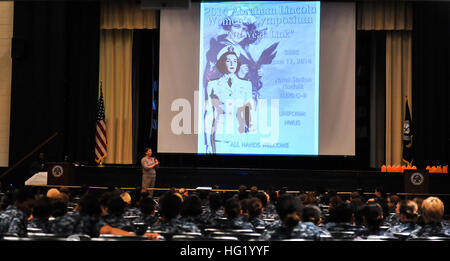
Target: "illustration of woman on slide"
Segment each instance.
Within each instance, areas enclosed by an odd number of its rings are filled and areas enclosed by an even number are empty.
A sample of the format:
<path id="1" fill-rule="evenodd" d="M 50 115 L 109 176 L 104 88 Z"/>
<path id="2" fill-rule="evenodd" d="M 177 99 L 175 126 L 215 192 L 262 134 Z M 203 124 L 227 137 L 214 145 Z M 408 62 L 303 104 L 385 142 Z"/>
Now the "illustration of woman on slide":
<path id="1" fill-rule="evenodd" d="M 222 75 L 219 78 L 209 81 L 207 87 L 205 105 L 205 119 L 204 117 L 206 153 L 217 153 L 228 152 L 230 147 L 231 142 L 238 142 L 243 139 L 242 134 L 248 133 L 254 131 L 252 121 L 254 118 L 254 102 L 252 94 L 252 85 L 250 81 L 238 77 L 237 73 L 241 66 L 239 55 L 234 46 L 225 46 L 218 54 L 216 67 Z"/>

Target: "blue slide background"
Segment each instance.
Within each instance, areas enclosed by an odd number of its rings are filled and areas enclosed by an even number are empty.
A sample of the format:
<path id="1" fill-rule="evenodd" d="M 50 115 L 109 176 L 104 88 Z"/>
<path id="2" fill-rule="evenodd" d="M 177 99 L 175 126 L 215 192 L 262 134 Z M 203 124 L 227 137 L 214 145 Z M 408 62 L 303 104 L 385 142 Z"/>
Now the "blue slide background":
<path id="1" fill-rule="evenodd" d="M 241 44 L 242 48 L 251 56 L 253 64 L 246 78 L 252 82 L 254 95 L 257 105 L 257 120 L 256 133 L 236 134 L 232 137 L 233 141 L 228 148 L 222 147 L 218 154 L 292 155 L 318 155 L 319 101 L 320 6 L 320 2 L 209 2 L 201 3 L 200 40 L 199 97 L 198 154 L 206 153 L 204 138 L 204 113 L 205 89 L 208 79 L 207 65 L 215 55 L 211 55 L 215 46 L 227 32 L 222 25 L 230 14 L 236 14 L 236 21 L 243 21 L 250 25 L 252 30 L 247 35 L 252 40 L 247 44 Z M 268 123 L 264 125 L 264 118 L 268 118 Z M 271 104 L 277 106 L 270 109 Z M 268 131 L 263 125 L 270 127 Z M 246 59 L 240 59 L 245 63 Z"/>

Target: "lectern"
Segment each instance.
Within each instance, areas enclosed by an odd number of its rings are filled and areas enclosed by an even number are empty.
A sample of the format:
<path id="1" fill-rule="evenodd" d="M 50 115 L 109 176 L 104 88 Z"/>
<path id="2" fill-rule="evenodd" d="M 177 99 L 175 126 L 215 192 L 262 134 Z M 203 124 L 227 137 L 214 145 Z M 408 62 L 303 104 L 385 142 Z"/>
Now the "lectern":
<path id="1" fill-rule="evenodd" d="M 428 193 L 429 191 L 429 174 L 427 170 L 404 170 L 404 184 L 405 192 L 408 193 Z"/>
<path id="2" fill-rule="evenodd" d="M 73 164 L 74 163 L 66 162 L 49 162 L 48 164 L 47 185 L 75 185 L 75 168 Z"/>

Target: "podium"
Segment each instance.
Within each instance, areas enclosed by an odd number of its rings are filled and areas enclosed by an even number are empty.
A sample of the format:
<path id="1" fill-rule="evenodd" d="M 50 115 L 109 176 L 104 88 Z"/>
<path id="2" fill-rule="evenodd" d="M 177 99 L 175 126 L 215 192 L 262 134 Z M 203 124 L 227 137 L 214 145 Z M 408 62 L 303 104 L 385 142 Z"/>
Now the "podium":
<path id="1" fill-rule="evenodd" d="M 427 170 L 404 170 L 404 188 L 406 193 L 429 193 L 429 187 L 430 181 L 429 174 Z"/>
<path id="2" fill-rule="evenodd" d="M 50 162 L 47 164 L 48 168 L 47 181 L 47 185 L 64 185 L 66 186 L 75 184 L 75 168 L 73 163 L 67 162 Z"/>

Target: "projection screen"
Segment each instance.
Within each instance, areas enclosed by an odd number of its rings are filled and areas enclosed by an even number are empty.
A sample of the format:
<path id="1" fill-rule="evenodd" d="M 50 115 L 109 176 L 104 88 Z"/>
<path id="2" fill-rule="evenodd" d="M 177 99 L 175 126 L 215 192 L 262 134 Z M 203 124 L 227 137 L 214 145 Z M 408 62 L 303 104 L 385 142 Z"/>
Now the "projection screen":
<path id="1" fill-rule="evenodd" d="M 254 1 L 248 2 L 232 2 L 215 2 L 193 3 L 189 9 L 171 10 L 161 10 L 160 25 L 160 59 L 158 127 L 158 153 L 178 153 L 240 155 L 309 155 L 355 155 L 355 3 Z"/>

